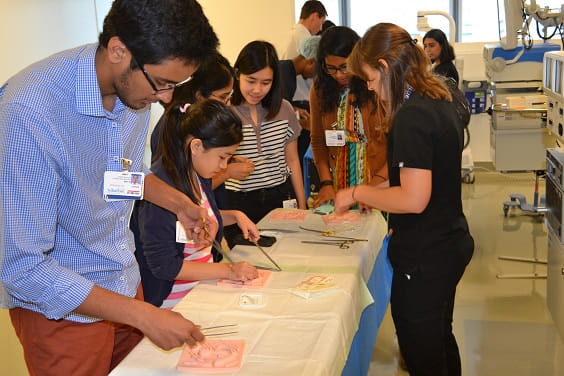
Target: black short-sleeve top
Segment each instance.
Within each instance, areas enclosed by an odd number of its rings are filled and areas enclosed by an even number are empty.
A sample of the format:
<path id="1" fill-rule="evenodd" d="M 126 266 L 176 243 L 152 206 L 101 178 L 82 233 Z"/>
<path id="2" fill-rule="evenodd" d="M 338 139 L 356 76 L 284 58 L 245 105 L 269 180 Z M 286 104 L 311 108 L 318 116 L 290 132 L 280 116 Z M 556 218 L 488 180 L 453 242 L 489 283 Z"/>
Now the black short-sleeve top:
<path id="1" fill-rule="evenodd" d="M 418 267 L 435 269 L 440 267 L 448 257 L 452 256 L 452 250 L 462 248 L 465 252 L 473 244 L 462 208 L 461 193 L 461 162 L 464 138 L 463 133 L 463 126 L 457 116 L 454 103 L 443 100 L 434 100 L 414 92 L 398 111 L 392 125 L 388 140 L 388 162 L 390 186 L 400 186 L 400 168 L 404 167 L 428 170 L 432 171 L 432 192 L 428 205 L 421 214 L 390 214 L 389 223 L 393 233 L 389 246 L 389 256 L 394 268 L 407 271 L 413 270 Z"/>

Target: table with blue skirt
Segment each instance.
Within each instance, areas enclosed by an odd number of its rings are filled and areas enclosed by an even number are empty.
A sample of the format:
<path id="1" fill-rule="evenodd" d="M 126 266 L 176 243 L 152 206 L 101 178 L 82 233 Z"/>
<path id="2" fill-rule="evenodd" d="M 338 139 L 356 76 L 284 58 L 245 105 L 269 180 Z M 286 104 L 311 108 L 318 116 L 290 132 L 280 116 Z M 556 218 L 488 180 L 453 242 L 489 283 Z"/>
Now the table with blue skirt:
<path id="1" fill-rule="evenodd" d="M 233 338 L 243 339 L 247 342 L 242 369 L 226 374 L 241 375 L 350 375 L 358 376 L 367 374 L 379 326 L 389 304 L 392 273 L 387 257 L 387 224 L 379 211 L 360 216 L 360 222 L 327 223 L 322 216 L 303 210 L 300 217 L 295 210 L 276 209 L 258 223 L 262 234 L 274 236 L 278 239 L 272 246 L 263 248 L 282 268 L 281 272 L 273 272 L 268 282 L 262 289 L 232 288 L 218 285 L 213 281 L 202 282 L 173 309 L 199 325 L 208 326 L 237 323 L 239 328 Z M 136 375 L 177 375 L 176 366 L 182 350 L 162 351 L 145 338 L 112 372 L 111 376 Z M 320 275 L 330 277 L 339 288 L 322 295 L 306 299 L 289 292 L 306 278 Z M 268 268 L 274 266 L 255 246 L 237 245 L 229 252 L 234 261 L 246 260 L 260 267 Z M 262 295 L 264 305 L 256 309 L 240 308 L 241 298 L 245 293 Z M 343 236 L 361 240 L 348 243 L 343 247 L 332 238 L 323 235 L 324 230 L 335 236 Z"/>

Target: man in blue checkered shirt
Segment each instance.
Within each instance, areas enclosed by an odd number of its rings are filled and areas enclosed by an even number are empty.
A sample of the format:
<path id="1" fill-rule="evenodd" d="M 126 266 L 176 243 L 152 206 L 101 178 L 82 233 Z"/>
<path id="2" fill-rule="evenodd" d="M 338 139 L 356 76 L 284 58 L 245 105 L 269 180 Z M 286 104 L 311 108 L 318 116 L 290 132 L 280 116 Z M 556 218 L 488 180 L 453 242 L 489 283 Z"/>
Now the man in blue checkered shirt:
<path id="1" fill-rule="evenodd" d="M 160 347 L 167 349 L 204 340 L 198 327 L 177 313 L 159 309 L 143 301 L 138 268 L 134 255 L 134 242 L 128 226 L 133 200 L 105 201 L 103 191 L 105 172 L 121 171 L 125 160 L 131 172 L 145 172 L 145 198 L 173 212 L 196 239 L 202 240 L 202 218 L 207 218 L 206 211 L 194 205 L 189 199 L 154 176 L 141 164 L 148 125 L 150 104 L 157 101 L 170 102 L 174 88 L 188 81 L 202 59 L 217 48 L 218 40 L 197 2 L 192 0 L 115 0 L 106 18 L 98 42 L 58 53 L 34 64 L 9 79 L 0 89 L 0 218 L 0 274 L 7 296 L 3 301 L 4 308 L 9 308 L 11 320 L 22 345 L 27 366 L 31 375 L 105 375 L 125 356 L 144 334 Z"/>

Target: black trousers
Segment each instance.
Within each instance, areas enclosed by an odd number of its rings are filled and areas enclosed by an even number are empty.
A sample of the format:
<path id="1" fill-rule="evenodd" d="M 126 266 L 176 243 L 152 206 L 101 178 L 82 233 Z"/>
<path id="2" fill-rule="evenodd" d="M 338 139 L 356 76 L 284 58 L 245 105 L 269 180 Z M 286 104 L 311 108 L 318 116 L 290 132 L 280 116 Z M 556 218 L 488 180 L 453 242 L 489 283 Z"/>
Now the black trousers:
<path id="1" fill-rule="evenodd" d="M 295 196 L 289 177 L 285 182 L 277 186 L 245 192 L 241 192 L 226 190 L 226 209 L 231 210 L 241 210 L 255 223 L 259 222 L 261 219 L 274 209 L 283 207 L 283 201 L 296 197 Z M 236 224 L 224 227 L 224 236 L 230 248 L 235 245 L 237 236 L 241 234 L 240 230 Z"/>
<path id="2" fill-rule="evenodd" d="M 466 262 L 461 262 L 451 265 L 440 273 L 434 273 L 417 271 L 409 274 L 394 271 L 391 295 L 391 309 L 400 348 L 411 376 L 461 376 L 461 362 L 457 343 L 452 330 L 452 321 L 456 287 L 465 270 Z"/>
<path id="3" fill-rule="evenodd" d="M 300 165 L 303 172 L 303 158 L 310 144 L 310 131 L 303 128 L 298 139 L 298 153 L 300 161 Z M 292 106 L 310 111 L 309 101 L 292 101 Z"/>

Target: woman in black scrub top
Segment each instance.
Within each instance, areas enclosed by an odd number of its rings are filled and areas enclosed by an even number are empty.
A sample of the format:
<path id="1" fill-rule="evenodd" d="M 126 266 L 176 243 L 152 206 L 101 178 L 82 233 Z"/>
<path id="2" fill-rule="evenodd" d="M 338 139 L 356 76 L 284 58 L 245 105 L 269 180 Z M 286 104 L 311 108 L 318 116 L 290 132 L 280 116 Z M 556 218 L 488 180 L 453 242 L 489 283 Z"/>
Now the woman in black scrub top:
<path id="1" fill-rule="evenodd" d="M 387 120 L 391 125 L 387 152 L 389 181 L 377 186 L 361 185 L 339 191 L 336 196 L 335 207 L 337 212 L 343 212 L 355 203 L 360 202 L 389 213 L 389 226 L 392 231 L 388 251 L 389 258 L 394 270 L 391 295 L 392 315 L 397 333 L 400 350 L 405 359 L 410 375 L 461 375 L 459 350 L 452 329 L 452 317 L 456 287 L 472 255 L 474 246 L 462 208 L 460 175 L 463 144 L 463 124 L 458 115 L 450 93 L 443 80 L 428 71 L 428 61 L 423 51 L 405 30 L 394 24 L 382 23 L 370 28 L 356 45 L 348 60 L 348 68 L 367 82 L 368 88 L 374 91 L 380 103 L 386 107 Z"/>

